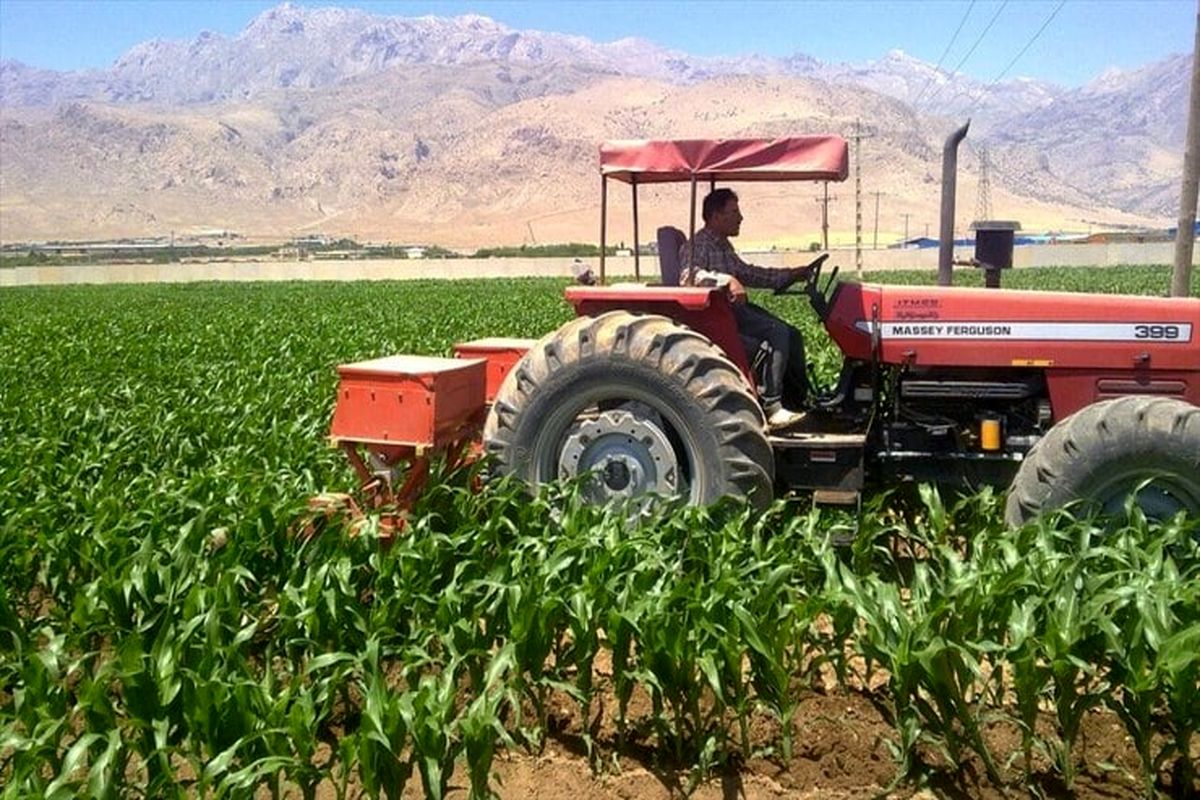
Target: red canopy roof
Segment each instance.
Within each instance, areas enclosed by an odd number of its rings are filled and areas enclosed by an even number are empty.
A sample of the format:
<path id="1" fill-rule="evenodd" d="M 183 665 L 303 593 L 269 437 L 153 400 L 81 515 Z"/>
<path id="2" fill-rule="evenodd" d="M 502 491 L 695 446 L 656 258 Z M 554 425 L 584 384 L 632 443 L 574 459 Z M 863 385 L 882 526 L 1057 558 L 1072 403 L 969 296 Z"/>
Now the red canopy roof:
<path id="1" fill-rule="evenodd" d="M 743 181 L 845 180 L 848 174 L 848 147 L 843 137 L 829 135 L 792 137 L 772 139 L 678 140 L 620 140 L 605 142 L 600 146 L 600 166 L 602 175 L 626 182 L 650 183 L 690 181 L 693 175 L 702 180 Z"/>

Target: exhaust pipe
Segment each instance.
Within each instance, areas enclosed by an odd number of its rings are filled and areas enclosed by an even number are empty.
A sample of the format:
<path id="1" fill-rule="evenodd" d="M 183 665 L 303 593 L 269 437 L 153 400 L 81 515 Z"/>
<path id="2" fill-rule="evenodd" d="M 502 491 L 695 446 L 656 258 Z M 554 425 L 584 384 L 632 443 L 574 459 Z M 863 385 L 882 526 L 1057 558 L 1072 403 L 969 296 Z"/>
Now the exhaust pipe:
<path id="1" fill-rule="evenodd" d="M 967 133 L 970 123 L 969 119 L 964 125 L 952 133 L 946 140 L 943 153 L 942 191 L 939 251 L 938 286 L 950 286 L 952 282 L 954 233 L 954 223 L 956 199 L 957 152 L 959 145 Z"/>

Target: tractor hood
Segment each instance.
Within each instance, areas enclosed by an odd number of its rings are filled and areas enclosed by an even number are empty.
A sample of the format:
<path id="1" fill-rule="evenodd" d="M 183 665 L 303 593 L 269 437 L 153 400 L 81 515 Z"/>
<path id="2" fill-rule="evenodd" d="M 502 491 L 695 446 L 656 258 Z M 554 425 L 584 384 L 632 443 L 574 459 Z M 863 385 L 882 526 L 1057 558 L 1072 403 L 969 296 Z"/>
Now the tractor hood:
<path id="1" fill-rule="evenodd" d="M 884 363 L 931 366 L 1073 368 L 1131 368 L 1200 371 L 1200 299 L 939 287 L 912 287 L 841 283 L 836 290 L 825 327 L 849 358 L 870 359 L 873 338 L 878 336 L 879 356 Z"/>

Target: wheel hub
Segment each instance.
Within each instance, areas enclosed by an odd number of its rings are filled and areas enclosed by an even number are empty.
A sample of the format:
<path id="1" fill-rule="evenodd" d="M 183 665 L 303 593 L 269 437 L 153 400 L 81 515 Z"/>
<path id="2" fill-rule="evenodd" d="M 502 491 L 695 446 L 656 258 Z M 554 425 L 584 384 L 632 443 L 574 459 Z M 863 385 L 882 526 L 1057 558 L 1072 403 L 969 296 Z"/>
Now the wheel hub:
<path id="1" fill-rule="evenodd" d="M 667 496 L 677 494 L 679 489 L 679 471 L 676 454 L 662 429 L 646 418 L 627 410 L 609 410 L 593 418 L 579 421 L 569 431 L 562 448 L 558 466 L 559 478 L 567 479 L 591 475 L 584 488 L 589 500 L 600 503 L 652 493 Z"/>

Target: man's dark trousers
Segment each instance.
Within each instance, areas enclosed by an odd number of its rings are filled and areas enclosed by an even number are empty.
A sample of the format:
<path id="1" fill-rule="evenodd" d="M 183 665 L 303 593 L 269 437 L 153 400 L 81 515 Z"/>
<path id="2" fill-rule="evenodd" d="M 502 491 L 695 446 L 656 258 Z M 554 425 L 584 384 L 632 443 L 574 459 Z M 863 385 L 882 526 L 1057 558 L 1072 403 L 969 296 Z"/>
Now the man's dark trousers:
<path id="1" fill-rule="evenodd" d="M 782 402 L 786 381 L 790 394 L 799 393 L 799 398 L 788 397 L 794 402 L 803 402 L 806 398 L 808 388 L 803 340 L 799 332 L 761 307 L 751 303 L 746 303 L 732 306 L 739 333 L 747 345 L 747 358 L 753 363 L 760 345 L 765 341 L 772 351 L 765 372 L 762 393 L 763 406 L 770 412 Z"/>

